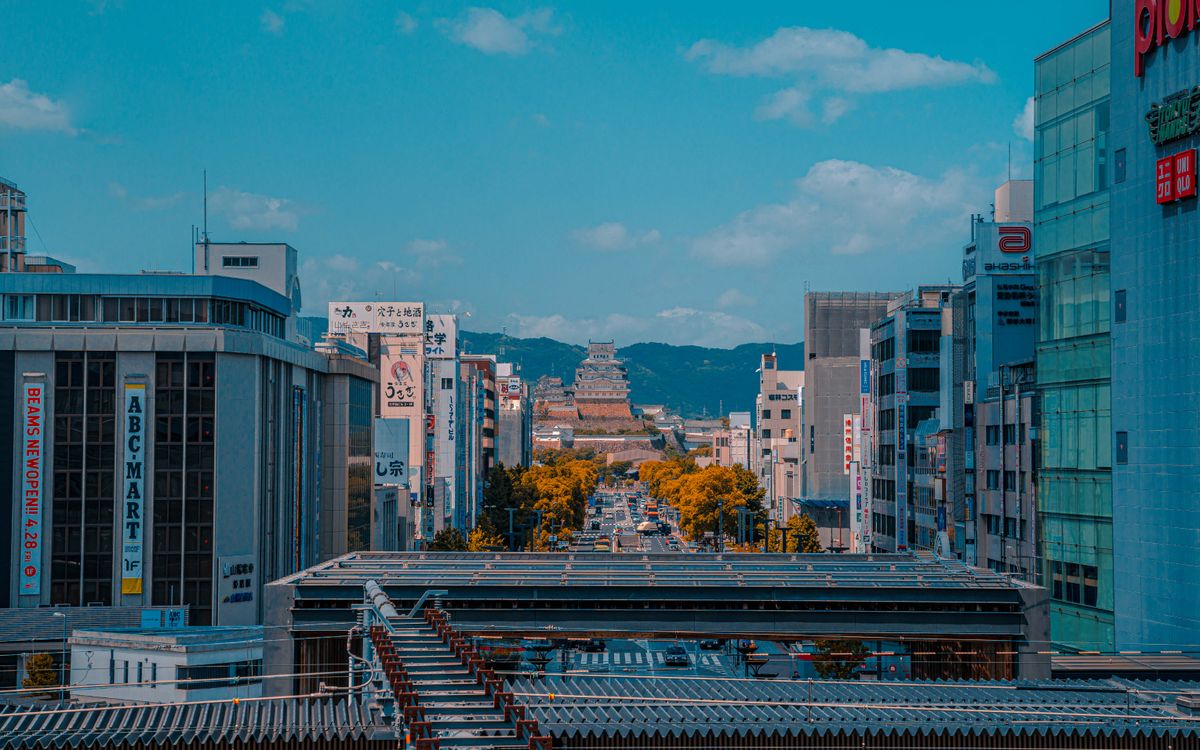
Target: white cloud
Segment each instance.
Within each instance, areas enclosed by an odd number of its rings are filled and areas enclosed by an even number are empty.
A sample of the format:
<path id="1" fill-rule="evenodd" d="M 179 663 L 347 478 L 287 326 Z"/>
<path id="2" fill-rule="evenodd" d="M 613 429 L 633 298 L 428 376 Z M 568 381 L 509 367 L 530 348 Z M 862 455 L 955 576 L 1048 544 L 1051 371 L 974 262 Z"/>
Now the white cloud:
<path id="1" fill-rule="evenodd" d="M 829 97 L 822 105 L 822 121 L 828 124 L 840 118 L 851 105 L 843 94 L 862 94 L 973 83 L 993 84 L 997 79 L 996 74 L 981 62 L 968 63 L 891 48 L 874 48 L 852 33 L 838 30 L 790 27 L 779 29 L 771 36 L 748 47 L 738 47 L 710 39 L 698 40 L 686 51 L 685 57 L 704 66 L 710 73 L 743 77 L 791 77 L 797 85 L 772 94 L 756 109 L 758 119 L 786 119 L 802 127 L 814 124 L 808 103 L 820 92 Z"/>
<path id="2" fill-rule="evenodd" d="M 136 209 L 143 211 L 154 211 L 169 208 L 183 201 L 188 195 L 183 192 L 176 192 L 171 194 L 159 196 L 131 197 L 126 186 L 118 182 L 113 181 L 108 184 L 107 189 L 109 195 L 121 203 L 126 203 Z"/>
<path id="3" fill-rule="evenodd" d="M 278 36 L 282 34 L 285 22 L 283 16 L 270 9 L 265 9 L 260 17 L 260 22 L 262 29 L 268 33 Z"/>
<path id="4" fill-rule="evenodd" d="M 457 264 L 462 262 L 461 258 L 448 251 L 448 243 L 443 239 L 414 239 L 406 244 L 404 250 L 410 255 L 415 256 L 418 267 L 425 268 L 436 268 L 445 264 Z"/>
<path id="5" fill-rule="evenodd" d="M 298 227 L 300 208 L 291 200 L 246 192 L 222 186 L 208 196 L 209 208 L 214 214 L 225 217 L 231 228 L 239 230 L 263 231 L 274 230 L 295 231 Z"/>
<path id="6" fill-rule="evenodd" d="M 736 288 L 730 288 L 717 297 L 717 307 L 723 309 L 735 307 L 745 307 L 755 305 L 757 300 Z"/>
<path id="7" fill-rule="evenodd" d="M 560 314 L 547 316 L 511 315 L 507 317 L 515 335 L 522 337 L 546 337 L 574 343 L 583 343 L 590 339 L 614 339 L 619 342 L 656 341 L 679 345 L 695 345 L 715 347 L 730 347 L 753 340 L 766 340 L 766 331 L 762 326 L 750 320 L 722 312 L 708 311 L 685 307 L 674 307 L 646 316 L 636 316 L 623 313 L 616 313 L 594 318 L 568 318 Z"/>
<path id="8" fill-rule="evenodd" d="M 302 261 L 299 274 L 303 292 L 305 314 L 324 316 L 329 302 L 343 300 L 398 299 L 419 299 L 420 291 L 416 288 L 422 278 L 419 273 L 405 266 L 387 261 L 364 263 L 351 255 L 338 253 L 325 257 L 309 257 Z"/>
<path id="9" fill-rule="evenodd" d="M 533 48 L 535 41 L 532 37 L 559 34 L 562 30 L 554 23 L 553 10 L 545 8 L 527 12 L 511 18 L 491 8 L 471 7 L 457 20 L 441 20 L 437 23 L 453 41 L 488 54 L 524 55 Z"/>
<path id="10" fill-rule="evenodd" d="M 550 121 L 546 115 L 542 113 L 534 113 L 531 118 L 534 123 L 543 128 L 550 126 Z"/>
<path id="11" fill-rule="evenodd" d="M 795 194 L 787 202 L 759 206 L 741 213 L 731 221 L 692 241 L 692 253 L 716 265 L 764 264 L 787 252 L 814 258 L 830 255 L 863 255 L 880 251 L 907 252 L 960 236 L 968 216 L 991 199 L 983 182 L 958 169 L 932 179 L 891 167 L 875 167 L 853 161 L 829 160 L 817 163 L 796 184 Z"/>
<path id="12" fill-rule="evenodd" d="M 640 233 L 632 233 L 624 224 L 617 222 L 606 222 L 592 227 L 587 227 L 575 230 L 571 233 L 571 237 L 576 243 L 596 250 L 607 251 L 625 250 L 656 243 L 662 239 L 659 230 L 653 229 Z"/>
<path id="13" fill-rule="evenodd" d="M 80 132 L 71 124 L 68 108 L 63 101 L 53 99 L 46 95 L 31 91 L 26 81 L 14 77 L 10 82 L 0 85 L 0 125 L 20 130 L 61 132 L 73 136 Z"/>
<path id="14" fill-rule="evenodd" d="M 1015 134 L 1024 139 L 1030 141 L 1034 140 L 1034 122 L 1035 108 L 1034 97 L 1030 96 L 1026 101 L 1022 111 L 1014 118 L 1013 125 L 1013 129 Z"/>
<path id="15" fill-rule="evenodd" d="M 324 260 L 325 265 L 331 270 L 349 272 L 356 272 L 359 268 L 359 263 L 355 258 L 339 254 L 335 254 Z"/>
<path id="16" fill-rule="evenodd" d="M 417 20 L 409 14 L 403 11 L 399 11 L 394 19 L 395 26 L 398 32 L 405 35 L 410 35 L 415 32 L 418 26 Z"/>

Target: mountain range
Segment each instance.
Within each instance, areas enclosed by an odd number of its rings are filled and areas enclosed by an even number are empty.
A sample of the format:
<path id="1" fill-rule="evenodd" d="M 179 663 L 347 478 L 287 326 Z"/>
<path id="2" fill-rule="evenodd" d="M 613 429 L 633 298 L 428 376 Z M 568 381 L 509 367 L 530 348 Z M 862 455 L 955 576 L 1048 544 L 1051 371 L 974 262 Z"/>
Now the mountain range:
<path id="1" fill-rule="evenodd" d="M 781 369 L 804 369 L 804 343 L 787 344 L 749 343 L 730 349 L 670 345 L 659 343 L 637 343 L 618 348 L 618 355 L 628 368 L 632 402 L 639 404 L 661 404 L 686 417 L 718 416 L 733 411 L 752 411 L 758 387 L 758 369 L 761 354 L 776 351 Z M 531 384 L 544 374 L 561 377 L 568 383 L 573 380 L 575 368 L 586 355 L 586 347 L 546 338 L 518 338 L 502 334 L 462 331 L 460 335 L 463 352 L 503 354 L 502 360 L 520 364 L 522 377 Z"/>

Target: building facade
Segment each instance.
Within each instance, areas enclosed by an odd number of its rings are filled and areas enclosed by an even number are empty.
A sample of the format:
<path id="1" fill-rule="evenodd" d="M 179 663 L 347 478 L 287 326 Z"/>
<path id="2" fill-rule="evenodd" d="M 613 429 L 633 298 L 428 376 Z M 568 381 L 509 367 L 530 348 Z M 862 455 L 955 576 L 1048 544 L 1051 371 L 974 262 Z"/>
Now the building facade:
<path id="1" fill-rule="evenodd" d="M 573 387 L 574 403 L 582 419 L 632 419 L 627 371 L 623 362 L 617 358 L 613 341 L 603 342 L 589 342 L 587 356 L 580 364 L 576 371 Z"/>
<path id="2" fill-rule="evenodd" d="M 1042 581 L 1051 592 L 1052 637 L 1055 642 L 1088 650 L 1114 649 L 1114 572 L 1111 391 L 1109 182 L 1120 169 L 1109 146 L 1111 30 L 1107 21 L 1040 56 L 1035 62 L 1034 227 L 1039 303 L 1036 366 L 1040 405 L 1037 530 L 1041 539 Z"/>
<path id="3" fill-rule="evenodd" d="M 1111 579 L 1101 574 L 1098 603 L 1111 607 L 1115 615 L 1114 640 L 1118 649 L 1147 650 L 1192 649 L 1200 638 L 1200 485 L 1195 471 L 1200 464 L 1200 397 L 1196 339 L 1200 324 L 1200 274 L 1195 265 L 1200 241 L 1200 207 L 1197 200 L 1197 154 L 1200 143 L 1200 30 L 1194 29 L 1200 13 L 1190 2 L 1120 0 L 1112 4 L 1111 35 L 1112 126 L 1105 154 L 1111 163 L 1112 431 L 1097 435 L 1107 444 L 1112 439 L 1112 548 Z M 1078 581 L 1063 570 L 1063 595 L 1079 590 Z"/>
<path id="4" fill-rule="evenodd" d="M 861 331 L 869 328 L 886 314 L 888 302 L 898 293 L 882 292 L 810 292 L 805 294 L 805 372 L 802 435 L 802 496 L 812 499 L 846 499 L 851 489 L 844 461 L 844 415 L 861 413 L 862 363 L 865 358 L 860 346 Z"/>
<path id="5" fill-rule="evenodd" d="M 0 520 L 11 547 L 0 563 L 0 599 L 13 608 L 50 605 L 189 606 L 192 625 L 260 623 L 262 584 L 346 551 L 348 542 L 346 492 L 351 470 L 349 435 L 351 392 L 374 397 L 375 375 L 362 359 L 333 360 L 294 339 L 300 301 L 294 249 L 282 244 L 201 244 L 196 246 L 196 274 L 0 273 L 5 318 L 0 340 L 0 417 L 11 426 L 0 439 L 0 473 L 9 499 Z"/>
<path id="6" fill-rule="evenodd" d="M 766 505 L 775 523 L 785 523 L 795 511 L 795 504 L 800 497 L 799 438 L 800 432 L 801 396 L 805 381 L 805 372 L 801 370 L 782 370 L 778 368 L 777 355 L 771 353 L 761 355 L 759 372 L 760 386 L 756 397 L 757 421 L 755 432 L 756 451 L 751 455 L 752 469 L 758 475 L 760 484 L 766 491 Z"/>
<path id="7" fill-rule="evenodd" d="M 939 528 L 938 517 L 932 494 L 917 494 L 914 486 L 918 427 L 927 420 L 937 419 L 941 389 L 941 348 L 943 311 L 960 287 L 939 285 L 922 287 L 890 301 L 885 316 L 872 325 L 870 335 L 872 382 L 870 392 L 872 453 L 866 483 L 869 489 L 871 518 L 871 545 L 877 551 L 895 552 L 936 546 Z"/>

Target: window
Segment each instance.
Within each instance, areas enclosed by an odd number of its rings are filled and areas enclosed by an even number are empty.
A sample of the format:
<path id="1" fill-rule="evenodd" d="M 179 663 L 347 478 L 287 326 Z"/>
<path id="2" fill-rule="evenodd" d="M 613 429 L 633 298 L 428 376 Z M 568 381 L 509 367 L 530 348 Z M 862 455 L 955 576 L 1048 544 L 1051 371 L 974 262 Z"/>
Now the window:
<path id="1" fill-rule="evenodd" d="M 222 264 L 224 268 L 257 268 L 259 259 L 257 256 L 227 256 L 222 259 Z"/>
<path id="2" fill-rule="evenodd" d="M 792 418 L 792 410 L 788 409 L 783 409 L 780 413 L 780 419 L 789 420 Z"/>
<path id="3" fill-rule="evenodd" d="M 1009 492 L 1016 491 L 1016 472 L 1011 470 L 1003 471 L 1003 478 L 1004 490 Z"/>
<path id="4" fill-rule="evenodd" d="M 256 659 L 233 663 L 191 666 L 181 666 L 177 668 L 180 688 L 184 690 L 211 689 L 234 685 L 254 684 L 261 681 L 262 659 Z"/>
<path id="5" fill-rule="evenodd" d="M 1066 600 L 1071 602 L 1078 603 L 1082 601 L 1081 592 L 1080 564 L 1074 563 L 1065 563 L 1065 591 L 1064 595 Z"/>
<path id="6" fill-rule="evenodd" d="M 766 439 L 771 438 L 771 429 L 761 429 L 761 438 Z"/>
<path id="7" fill-rule="evenodd" d="M 1096 566 L 1083 565 L 1083 603 L 1087 606 L 1096 606 L 1097 602 L 1098 580 L 1098 570 Z"/>
<path id="8" fill-rule="evenodd" d="M 986 475 L 986 488 L 989 490 L 999 490 L 1000 474 L 999 470 L 987 470 Z"/>
<path id="9" fill-rule="evenodd" d="M 768 409 L 764 409 L 761 416 L 762 420 L 767 420 L 771 419 L 771 411 Z"/>
<path id="10" fill-rule="evenodd" d="M 1115 445 L 1116 463 L 1122 465 L 1128 464 L 1128 431 L 1117 431 Z"/>
<path id="11" fill-rule="evenodd" d="M 141 684 L 144 680 L 143 667 L 144 667 L 143 662 L 139 661 L 137 664 L 136 677 L 136 681 Z"/>
<path id="12" fill-rule="evenodd" d="M 909 368 L 907 372 L 908 384 L 909 391 L 914 392 L 937 392 L 940 388 L 940 371 L 936 368 Z"/>
<path id="13" fill-rule="evenodd" d="M 31 321 L 36 319 L 35 304 L 35 297 L 32 295 L 7 295 L 5 309 L 5 318 L 8 320 L 20 321 L 27 320 Z"/>
<path id="14" fill-rule="evenodd" d="M 157 688 L 157 663 L 153 661 L 150 665 L 150 676 L 151 688 Z"/>
<path id="15" fill-rule="evenodd" d="M 986 444 L 990 446 L 999 444 L 1000 430 L 999 425 L 987 425 L 985 429 L 985 434 Z"/>
<path id="16" fill-rule="evenodd" d="M 1016 425 L 1010 424 L 1003 425 L 1004 443 L 1006 445 L 1014 445 L 1016 442 Z"/>
<path id="17" fill-rule="evenodd" d="M 1125 181 L 1127 160 L 1126 159 L 1126 149 L 1122 148 L 1114 151 L 1114 183 L 1121 183 Z"/>
<path id="18" fill-rule="evenodd" d="M 1114 310 L 1113 317 L 1115 323 L 1125 323 L 1127 316 L 1127 291 L 1122 289 L 1114 291 Z"/>
<path id="19" fill-rule="evenodd" d="M 940 345 L 940 330 L 932 329 L 934 330 L 909 330 L 907 338 L 908 353 L 912 354 L 917 353 L 938 353 Z"/>

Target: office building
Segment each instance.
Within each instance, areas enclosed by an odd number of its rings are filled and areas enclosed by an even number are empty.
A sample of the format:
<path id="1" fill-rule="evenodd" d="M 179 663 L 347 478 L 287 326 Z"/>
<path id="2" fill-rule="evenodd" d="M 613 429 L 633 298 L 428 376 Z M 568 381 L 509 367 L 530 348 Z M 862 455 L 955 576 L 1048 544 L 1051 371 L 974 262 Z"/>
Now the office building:
<path id="1" fill-rule="evenodd" d="M 924 421 L 938 418 L 941 384 L 941 348 L 943 311 L 960 287 L 945 285 L 923 286 L 888 303 L 887 313 L 870 328 L 871 372 L 870 401 L 872 433 L 872 454 L 866 475 L 870 498 L 871 546 L 878 551 L 896 552 L 916 548 L 932 549 L 937 543 L 938 521 L 932 493 L 917 495 L 914 484 L 918 428 Z M 926 426 L 922 431 L 928 435 L 932 427 Z"/>
<path id="2" fill-rule="evenodd" d="M 890 292 L 810 292 L 805 294 L 804 344 L 805 348 L 803 410 L 801 431 L 803 436 L 801 495 L 811 499 L 847 499 L 851 489 L 844 459 L 844 415 L 861 413 L 862 363 L 867 359 L 861 349 L 861 331 L 869 328 L 886 314 L 888 302 L 899 294 Z"/>
<path id="3" fill-rule="evenodd" d="M 949 517 L 946 529 L 955 552 L 971 564 L 1037 581 L 1040 574 L 1036 539 L 1034 454 L 1037 423 L 1034 356 L 1036 335 L 1037 289 L 1033 251 L 1033 181 L 1008 181 L 997 190 L 992 217 L 972 217 L 971 242 L 963 248 L 963 288 L 955 294 L 944 317 L 943 374 L 940 413 L 946 450 L 947 506 L 938 513 Z"/>
<path id="4" fill-rule="evenodd" d="M 766 505 L 772 519 L 777 523 L 785 523 L 795 511 L 795 503 L 800 497 L 799 467 L 800 449 L 799 443 L 801 396 L 805 375 L 804 370 L 779 370 L 776 353 L 761 354 L 759 372 L 760 387 L 756 398 L 757 424 L 755 432 L 756 451 L 751 455 L 752 469 L 758 475 L 760 484 L 766 490 Z"/>
<path id="5" fill-rule="evenodd" d="M 191 624 L 250 624 L 261 621 L 261 584 L 345 552 L 350 536 L 346 489 L 361 446 L 361 407 L 375 398 L 376 374 L 357 357 L 329 357 L 296 340 L 300 296 L 295 249 L 285 244 L 201 243 L 195 246 L 195 273 L 90 274 L 29 272 L 0 274 L 4 319 L 0 342 L 0 419 L 10 426 L 0 437 L 0 472 L 9 500 L 0 520 L 10 551 L 0 559 L 0 602 L 11 607 L 187 605 Z M 352 453 L 349 435 L 360 441 Z"/>
<path id="6" fill-rule="evenodd" d="M 1043 54 L 1035 61 L 1034 230 L 1039 302 L 1036 371 L 1040 403 L 1040 460 L 1038 468 L 1038 532 L 1041 539 L 1042 581 L 1051 593 L 1051 629 L 1054 642 L 1087 650 L 1114 649 L 1114 572 L 1111 393 L 1109 180 L 1121 171 L 1110 149 L 1110 28 L 1107 21 Z M 1164 368 L 1165 362 L 1138 351 L 1148 367 Z M 1130 51 L 1121 64 L 1128 66 L 1135 56 Z M 1145 552 L 1139 547 L 1124 554 L 1138 556 Z"/>
<path id="7" fill-rule="evenodd" d="M 497 414 L 496 461 L 506 467 L 529 466 L 532 461 L 532 427 L 533 409 L 528 386 L 521 378 L 519 365 L 501 362 L 497 366 Z"/>
<path id="8" fill-rule="evenodd" d="M 715 430 L 711 434 L 712 457 L 714 465 L 730 467 L 738 465 L 749 469 L 753 434 L 751 426 L 751 414 L 747 412 L 730 412 L 728 419 L 728 426 Z"/>
<path id="9" fill-rule="evenodd" d="M 1114 2 L 1111 24 L 1111 129 L 1096 150 L 1097 167 L 1111 176 L 1111 284 L 1096 288 L 1086 302 L 1105 305 L 1103 323 L 1108 324 L 1108 287 L 1112 288 L 1112 425 L 1097 423 L 1096 438 L 1112 445 L 1112 568 L 1099 573 L 1097 608 L 1112 606 L 1117 650 L 1189 650 L 1200 641 L 1200 462 L 1200 351 L 1195 340 L 1200 329 L 1200 275 L 1196 261 L 1200 240 L 1200 205 L 1197 200 L 1197 150 L 1200 146 L 1200 29 L 1193 29 L 1199 12 L 1191 2 Z M 1081 607 L 1088 608 L 1088 567 L 1101 569 L 1089 559 L 1066 559 L 1061 584 L 1051 583 L 1061 599 L 1082 593 Z M 1094 65 L 1103 59 L 1098 36 L 1094 43 Z M 1080 159 L 1076 172 L 1088 165 Z"/>

